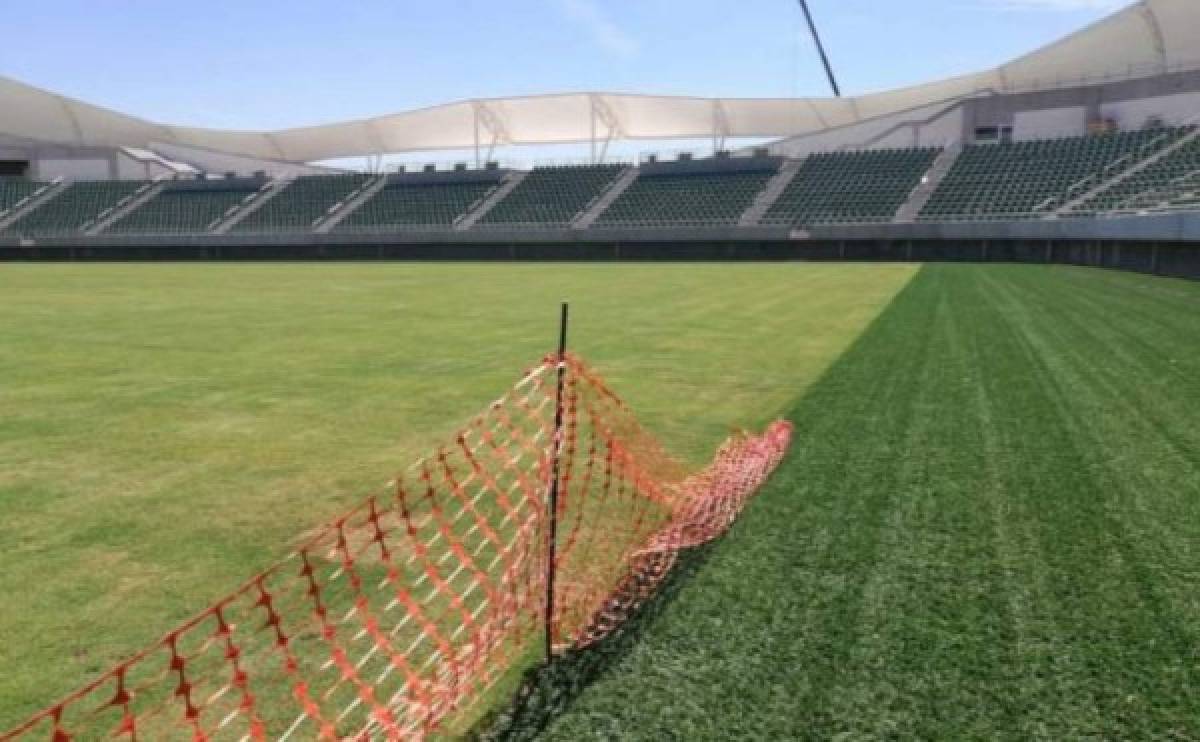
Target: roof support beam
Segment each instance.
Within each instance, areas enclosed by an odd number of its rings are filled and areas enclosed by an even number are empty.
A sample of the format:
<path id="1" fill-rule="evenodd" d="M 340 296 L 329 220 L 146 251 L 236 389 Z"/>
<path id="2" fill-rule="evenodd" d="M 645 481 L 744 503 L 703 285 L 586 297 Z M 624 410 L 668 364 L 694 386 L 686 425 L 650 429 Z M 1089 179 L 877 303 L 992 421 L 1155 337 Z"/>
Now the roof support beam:
<path id="1" fill-rule="evenodd" d="M 1138 9 L 1145 23 L 1153 45 L 1159 58 L 1160 68 L 1164 74 L 1169 70 L 1169 62 L 1164 34 L 1155 11 L 1147 0 L 1143 0 L 1138 5 Z"/>
<path id="2" fill-rule="evenodd" d="M 592 164 L 602 163 L 606 157 L 609 144 L 615 138 L 623 137 L 624 133 L 619 118 L 601 94 L 589 94 L 589 103 L 590 113 L 589 117 L 590 135 L 591 159 Z M 599 137 L 599 124 L 604 126 L 604 137 L 601 143 Z"/>
<path id="3" fill-rule="evenodd" d="M 727 112 L 722 101 L 718 99 L 713 101 L 713 149 L 715 153 L 724 149 L 726 140 L 731 134 L 731 127 L 729 121 Z"/>
<path id="4" fill-rule="evenodd" d="M 471 102 L 473 113 L 474 149 L 476 167 L 482 166 L 482 160 L 491 161 L 496 145 L 512 144 L 512 139 L 503 121 L 496 112 L 489 107 L 485 101 L 476 100 Z M 491 137 L 487 142 L 487 151 L 486 158 L 481 159 L 481 146 L 483 142 L 482 135 L 485 131 Z"/>

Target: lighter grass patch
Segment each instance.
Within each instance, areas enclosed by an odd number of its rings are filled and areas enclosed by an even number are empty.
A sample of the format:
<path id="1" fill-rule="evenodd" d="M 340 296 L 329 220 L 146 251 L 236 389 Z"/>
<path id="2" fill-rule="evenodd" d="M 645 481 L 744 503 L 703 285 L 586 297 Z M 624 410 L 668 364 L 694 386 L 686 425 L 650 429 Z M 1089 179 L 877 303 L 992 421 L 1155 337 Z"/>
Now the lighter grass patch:
<path id="1" fill-rule="evenodd" d="M 559 299 L 573 302 L 572 347 L 599 369 L 670 449 L 694 463 L 703 461 L 733 426 L 758 427 L 779 414 L 842 353 L 915 274 L 914 266 L 812 265 L 132 265 L 5 265 L 0 275 L 0 552 L 6 558 L 0 577 L 0 668 L 0 730 L 77 686 L 112 660 L 131 653 L 295 546 L 297 537 L 378 488 L 507 388 L 553 346 Z"/>

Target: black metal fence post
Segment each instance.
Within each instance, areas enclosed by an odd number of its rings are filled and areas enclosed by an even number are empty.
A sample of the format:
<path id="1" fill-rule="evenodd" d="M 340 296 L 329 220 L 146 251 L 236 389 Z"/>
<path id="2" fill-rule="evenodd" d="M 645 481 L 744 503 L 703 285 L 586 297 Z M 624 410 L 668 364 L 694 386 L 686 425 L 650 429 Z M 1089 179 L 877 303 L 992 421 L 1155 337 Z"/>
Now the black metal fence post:
<path id="1" fill-rule="evenodd" d="M 563 445 L 564 421 L 564 406 L 563 401 L 565 384 L 567 335 L 569 312 L 568 302 L 562 302 L 561 309 L 559 343 L 557 358 L 557 381 L 551 481 L 549 487 L 548 510 L 548 534 L 546 576 L 545 635 L 545 660 L 548 665 L 553 660 L 553 625 L 555 613 L 555 583 L 557 548 L 557 532 L 560 468 Z"/>

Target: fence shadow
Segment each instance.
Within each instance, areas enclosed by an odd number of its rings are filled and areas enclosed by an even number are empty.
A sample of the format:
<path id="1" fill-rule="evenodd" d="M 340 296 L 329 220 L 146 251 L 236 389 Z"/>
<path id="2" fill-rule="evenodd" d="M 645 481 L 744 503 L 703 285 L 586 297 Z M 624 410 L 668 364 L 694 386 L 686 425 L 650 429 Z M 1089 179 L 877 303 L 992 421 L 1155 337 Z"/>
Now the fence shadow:
<path id="1" fill-rule="evenodd" d="M 478 726 L 468 738 L 482 742 L 519 742 L 536 739 L 553 718 L 569 708 L 585 689 L 601 677 L 632 650 L 644 634 L 675 600 L 691 578 L 709 558 L 718 540 L 683 553 L 656 593 L 640 607 L 633 616 L 604 640 L 589 648 L 568 652 L 550 665 L 536 668 L 528 673 L 517 695 L 508 707 L 497 712 Z"/>

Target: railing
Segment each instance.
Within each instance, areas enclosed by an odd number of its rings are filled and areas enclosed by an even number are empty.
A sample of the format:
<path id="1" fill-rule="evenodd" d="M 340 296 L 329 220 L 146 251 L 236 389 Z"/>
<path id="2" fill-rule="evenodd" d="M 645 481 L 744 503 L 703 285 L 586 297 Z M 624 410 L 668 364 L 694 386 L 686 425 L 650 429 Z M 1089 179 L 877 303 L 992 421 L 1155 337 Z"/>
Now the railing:
<path id="1" fill-rule="evenodd" d="M 1076 77 L 1032 78 L 1014 83 L 1010 82 L 996 88 L 999 92 L 1012 93 L 1037 92 L 1120 82 L 1164 75 L 1200 70 L 1200 59 L 1167 64 L 1153 63 L 1130 65 L 1123 69 L 1099 74 L 1084 75 Z"/>
<path id="2" fill-rule="evenodd" d="M 1035 212 L 1044 213 L 1060 208 L 1133 167 L 1169 147 L 1176 141 L 1175 135 L 1179 132 L 1187 129 L 1190 124 L 1186 124 L 1180 127 L 1171 127 L 1149 141 L 1138 146 L 1135 150 L 1120 157 L 1097 172 L 1093 173 L 1074 183 L 1061 195 L 1051 197 L 1034 208 Z M 1189 132 L 1184 131 L 1181 136 L 1185 136 Z"/>

